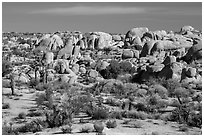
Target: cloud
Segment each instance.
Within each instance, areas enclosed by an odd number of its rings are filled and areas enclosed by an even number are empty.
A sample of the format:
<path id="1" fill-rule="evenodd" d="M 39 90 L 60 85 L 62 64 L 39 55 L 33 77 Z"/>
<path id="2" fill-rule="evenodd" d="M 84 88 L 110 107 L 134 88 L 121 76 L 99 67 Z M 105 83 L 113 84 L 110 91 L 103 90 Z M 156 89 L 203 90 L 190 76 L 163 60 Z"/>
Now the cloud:
<path id="1" fill-rule="evenodd" d="M 61 15 L 65 16 L 74 15 L 100 15 L 119 14 L 137 14 L 156 15 L 154 14 L 161 15 L 192 15 L 202 15 L 202 10 L 198 8 L 189 8 L 183 7 L 179 8 L 173 7 L 161 7 L 157 6 L 135 7 L 131 7 L 113 6 L 82 6 L 79 5 L 77 6 L 70 7 L 58 8 L 42 9 L 30 11 L 29 14 L 37 14 L 56 15 Z"/>
<path id="2" fill-rule="evenodd" d="M 118 6 L 113 7 L 109 6 L 77 6 L 73 7 L 61 8 L 56 8 L 40 10 L 31 11 L 30 13 L 33 14 L 47 14 L 64 15 L 96 15 L 113 14 L 134 14 L 145 13 L 149 11 L 149 10 L 143 7 L 122 7 Z"/>

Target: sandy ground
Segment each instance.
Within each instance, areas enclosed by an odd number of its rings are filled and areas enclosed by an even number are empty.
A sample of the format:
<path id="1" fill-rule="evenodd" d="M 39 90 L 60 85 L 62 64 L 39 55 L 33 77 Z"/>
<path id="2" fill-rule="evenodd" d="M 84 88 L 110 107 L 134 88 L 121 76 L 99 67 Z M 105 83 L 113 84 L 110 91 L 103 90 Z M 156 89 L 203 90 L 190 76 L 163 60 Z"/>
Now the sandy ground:
<path id="1" fill-rule="evenodd" d="M 179 127 L 182 126 L 175 122 L 169 122 L 165 123 L 164 121 L 160 120 L 154 120 L 150 119 L 142 120 L 134 120 L 133 118 L 129 124 L 121 124 L 128 119 L 125 119 L 121 120 L 117 120 L 117 127 L 113 129 L 104 128 L 104 133 L 107 135 L 152 135 L 152 131 L 153 132 L 160 135 L 198 135 L 202 134 L 201 129 L 197 128 L 191 128 L 193 127 L 188 128 L 188 131 L 186 132 L 179 131 Z M 17 117 L 19 113 L 23 112 L 27 113 L 29 109 L 33 108 L 37 108 L 34 100 L 35 98 L 36 93 L 31 92 L 27 89 L 21 89 L 16 91 L 16 94 L 21 95 L 23 96 L 8 96 L 11 92 L 9 88 L 3 88 L 3 94 L 2 99 L 3 97 L 3 102 L 11 104 L 10 105 L 10 109 L 3 109 L 2 112 L 3 119 L 2 122 L 6 121 L 8 122 L 12 120 L 12 118 L 13 118 Z M 71 134 L 82 135 L 96 135 L 96 132 L 84 133 L 80 133 L 80 129 L 85 126 L 89 126 L 93 128 L 93 125 L 94 121 L 90 120 L 89 123 L 84 124 L 80 123 L 79 122 L 79 118 L 75 118 L 74 120 L 73 129 L 73 133 Z M 62 134 L 63 134 L 60 128 L 56 128 L 48 129 L 50 128 L 46 129 L 45 128 L 42 132 L 34 133 L 40 135 Z M 140 122 L 142 126 L 139 128 L 134 128 L 130 126 L 133 124 Z M 32 133 L 26 133 L 29 134 L 34 134 Z M 30 118 L 25 118 L 28 119 Z M 27 121 L 26 119 L 25 122 Z"/>

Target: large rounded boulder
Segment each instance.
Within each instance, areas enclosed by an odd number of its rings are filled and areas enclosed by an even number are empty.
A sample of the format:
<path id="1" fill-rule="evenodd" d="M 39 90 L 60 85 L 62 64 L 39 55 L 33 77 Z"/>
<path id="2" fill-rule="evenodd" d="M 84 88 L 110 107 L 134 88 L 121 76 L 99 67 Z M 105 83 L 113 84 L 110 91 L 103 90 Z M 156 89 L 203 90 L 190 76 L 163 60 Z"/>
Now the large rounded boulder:
<path id="1" fill-rule="evenodd" d="M 180 31 L 180 33 L 184 33 L 188 31 L 193 31 L 195 29 L 191 26 L 183 26 Z"/>
<path id="2" fill-rule="evenodd" d="M 110 47 L 111 45 L 112 40 L 112 36 L 110 34 L 103 32 L 94 32 L 98 35 L 99 35 L 98 39 L 98 43 L 97 44 L 96 49 L 103 49 L 107 47 Z"/>
<path id="3" fill-rule="evenodd" d="M 139 27 L 141 28 L 133 28 L 126 33 L 126 38 L 125 36 L 126 40 L 128 38 L 134 39 L 136 37 L 142 38 L 143 34 L 149 31 L 148 28 L 144 27 Z"/>
<path id="4" fill-rule="evenodd" d="M 122 59 L 134 58 L 132 57 L 134 57 L 134 53 L 133 50 L 129 49 L 124 49 L 122 55 Z"/>
<path id="5" fill-rule="evenodd" d="M 69 58 L 72 54 L 74 48 L 73 44 L 72 39 L 68 39 L 64 48 L 63 48 L 58 52 L 57 59 L 60 59 L 64 57 L 65 59 Z"/>
<path id="6" fill-rule="evenodd" d="M 190 62 L 195 59 L 202 59 L 202 41 L 199 42 L 191 47 L 188 51 L 186 55 L 185 56 L 185 61 Z"/>
<path id="7" fill-rule="evenodd" d="M 150 53 L 150 52 L 156 41 L 154 40 L 150 40 L 152 41 L 147 41 L 144 45 L 141 52 L 140 57 L 144 57 L 151 54 Z"/>

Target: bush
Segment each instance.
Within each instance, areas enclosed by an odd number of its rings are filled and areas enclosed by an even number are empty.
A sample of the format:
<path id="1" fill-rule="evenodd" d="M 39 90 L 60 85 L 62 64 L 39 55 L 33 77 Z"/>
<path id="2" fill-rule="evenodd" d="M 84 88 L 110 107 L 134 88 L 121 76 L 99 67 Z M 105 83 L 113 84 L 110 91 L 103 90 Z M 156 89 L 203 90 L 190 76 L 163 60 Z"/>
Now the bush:
<path id="1" fill-rule="evenodd" d="M 2 127 L 2 135 L 18 135 L 18 134 L 14 129 L 13 131 L 12 125 L 9 126 L 5 124 L 3 124 Z"/>
<path id="2" fill-rule="evenodd" d="M 18 118 L 21 119 L 25 119 L 26 118 L 26 114 L 23 112 L 22 112 L 18 114 Z"/>
<path id="3" fill-rule="evenodd" d="M 180 105 L 179 101 L 176 99 L 175 99 L 168 105 L 174 107 L 179 107 Z"/>
<path id="4" fill-rule="evenodd" d="M 125 89 L 124 90 L 128 93 L 133 93 L 137 92 L 138 88 L 138 85 L 134 83 L 125 83 L 124 86 Z"/>
<path id="5" fill-rule="evenodd" d="M 128 111 L 127 114 L 127 118 L 139 119 L 143 120 L 147 119 L 148 115 L 147 113 L 140 111 Z"/>
<path id="6" fill-rule="evenodd" d="M 176 88 L 181 87 L 181 82 L 180 84 L 177 80 L 173 79 L 169 79 L 165 81 L 164 81 L 163 85 L 168 91 L 169 95 L 167 96 L 172 97 L 176 96 L 175 95 L 174 91 L 175 91 Z"/>
<path id="7" fill-rule="evenodd" d="M 12 71 L 12 65 L 9 61 L 3 60 L 2 61 L 2 77 L 3 77 L 8 74 Z"/>
<path id="8" fill-rule="evenodd" d="M 129 124 L 131 121 L 132 120 L 124 120 L 122 124 Z"/>
<path id="9" fill-rule="evenodd" d="M 3 80 L 2 78 L 2 87 L 5 88 L 11 88 L 10 81 L 11 80 Z"/>
<path id="10" fill-rule="evenodd" d="M 30 87 L 34 88 L 35 87 L 40 89 L 41 87 L 39 86 L 40 87 L 36 87 L 40 82 L 39 81 L 34 79 L 35 78 L 32 78 L 29 83 L 28 83 Z M 41 91 L 42 90 L 40 90 L 40 91 Z"/>
<path id="11" fill-rule="evenodd" d="M 202 114 L 201 113 L 195 114 L 196 113 L 191 113 L 189 117 L 189 119 L 187 123 L 189 126 L 197 127 L 201 128 L 202 126 Z"/>
<path id="12" fill-rule="evenodd" d="M 2 109 L 9 109 L 10 108 L 10 104 L 9 103 L 5 103 L 2 105 Z"/>
<path id="13" fill-rule="evenodd" d="M 158 78 L 153 76 L 153 78 L 151 75 L 150 78 L 144 83 L 149 86 L 159 84 L 160 85 L 164 85 L 166 81 L 164 78 L 159 78 L 161 77 Z"/>
<path id="14" fill-rule="evenodd" d="M 147 90 L 145 89 L 138 89 L 135 94 L 137 97 L 145 97 L 147 93 Z"/>
<path id="15" fill-rule="evenodd" d="M 32 111 L 33 112 L 30 112 L 26 115 L 30 117 L 42 116 L 42 113 L 37 111 L 36 112 Z"/>
<path id="16" fill-rule="evenodd" d="M 92 132 L 92 128 L 88 126 L 85 126 L 80 129 L 80 133 L 87 133 Z"/>
<path id="17" fill-rule="evenodd" d="M 119 101 L 118 103 L 117 100 L 113 98 L 109 98 L 106 100 L 106 104 L 109 104 L 111 106 L 120 106 L 121 105 Z"/>
<path id="18" fill-rule="evenodd" d="M 153 130 L 152 135 L 159 135 L 159 132 L 155 131 L 154 132 Z"/>
<path id="19" fill-rule="evenodd" d="M 168 92 L 166 88 L 161 85 L 157 84 L 153 85 L 152 85 L 149 91 L 152 93 L 150 94 L 156 94 L 156 93 L 163 99 L 167 99 L 168 95 Z"/>
<path id="20" fill-rule="evenodd" d="M 37 96 L 35 100 L 38 107 L 39 106 L 44 105 L 44 102 L 47 101 L 48 101 L 46 95 L 47 94 L 37 94 Z"/>
<path id="21" fill-rule="evenodd" d="M 48 127 L 52 128 L 55 127 L 59 127 L 63 125 L 68 124 L 71 120 L 70 116 L 71 117 L 68 113 L 64 112 L 67 110 L 60 110 L 59 108 L 55 108 L 57 107 L 55 106 L 54 105 L 52 110 L 46 110 L 45 117 L 46 115 L 46 122 L 48 123 Z"/>
<path id="22" fill-rule="evenodd" d="M 186 132 L 188 131 L 188 127 L 186 126 L 180 126 L 179 129 L 179 131 Z"/>
<path id="23" fill-rule="evenodd" d="M 142 128 L 143 126 L 143 124 L 142 123 L 137 121 L 137 122 L 133 124 L 133 128 Z"/>
<path id="24" fill-rule="evenodd" d="M 102 133 L 103 132 L 104 126 L 102 122 L 95 122 L 94 125 L 94 129 L 97 131 L 95 132 Z"/>
<path id="25" fill-rule="evenodd" d="M 167 108 L 165 107 L 169 106 L 169 101 L 164 99 L 159 99 L 161 100 L 158 100 L 157 108 L 159 109 L 162 108 Z"/>
<path id="26" fill-rule="evenodd" d="M 188 120 L 189 116 L 189 112 L 190 112 L 189 108 L 183 107 L 185 106 L 179 106 L 181 107 L 177 108 L 173 111 L 171 113 L 169 120 L 171 121 L 175 121 L 181 123 L 186 123 Z"/>
<path id="27" fill-rule="evenodd" d="M 122 81 L 123 83 L 127 83 L 131 82 L 132 78 L 131 74 L 121 74 L 119 75 L 118 75 L 116 79 Z"/>
<path id="28" fill-rule="evenodd" d="M 97 119 L 95 120 L 103 119 L 107 119 L 109 116 L 109 110 L 105 108 L 101 107 L 97 107 L 95 108 L 92 110 L 91 110 L 90 114 L 91 112 L 92 119 Z"/>
<path id="29" fill-rule="evenodd" d="M 43 83 L 38 83 L 35 87 L 36 90 L 43 91 L 47 88 L 47 85 Z"/>
<path id="30" fill-rule="evenodd" d="M 116 128 L 117 126 L 116 120 L 108 120 L 106 124 L 107 128 Z"/>
<path id="31" fill-rule="evenodd" d="M 124 61 L 120 62 L 120 63 L 116 60 L 112 60 L 111 59 L 110 64 L 106 69 L 100 71 L 100 73 L 103 77 L 103 78 L 107 79 L 111 79 L 111 78 L 115 79 L 119 76 L 117 75 L 124 74 L 131 74 L 135 72 L 135 70 L 132 66 L 130 62 Z"/>
<path id="32" fill-rule="evenodd" d="M 152 114 L 151 115 L 151 119 L 157 119 L 155 120 L 162 118 L 160 116 L 162 115 L 159 113 L 154 113 Z"/>
<path id="33" fill-rule="evenodd" d="M 72 133 L 72 129 L 73 131 L 72 126 L 73 125 L 69 124 L 64 126 L 61 128 L 61 129 L 63 133 Z"/>
<path id="34" fill-rule="evenodd" d="M 142 111 L 146 112 L 147 110 L 147 108 L 145 104 L 141 103 L 136 103 L 138 104 L 134 104 L 133 107 L 138 111 Z"/>
<path id="35" fill-rule="evenodd" d="M 109 115 L 110 118 L 121 119 L 122 119 L 122 115 L 121 111 L 112 111 Z"/>
<path id="36" fill-rule="evenodd" d="M 29 123 L 26 123 L 26 124 L 22 126 L 17 128 L 17 129 L 14 130 L 17 132 L 25 133 L 28 132 L 33 132 L 33 133 L 37 132 L 42 131 L 44 122 L 43 122 L 39 119 L 35 120 L 34 120 Z"/>
<path id="37" fill-rule="evenodd" d="M 158 94 L 154 94 L 150 96 L 149 96 L 148 100 L 148 104 L 151 105 L 157 105 L 159 100 L 161 99 L 159 95 Z"/>

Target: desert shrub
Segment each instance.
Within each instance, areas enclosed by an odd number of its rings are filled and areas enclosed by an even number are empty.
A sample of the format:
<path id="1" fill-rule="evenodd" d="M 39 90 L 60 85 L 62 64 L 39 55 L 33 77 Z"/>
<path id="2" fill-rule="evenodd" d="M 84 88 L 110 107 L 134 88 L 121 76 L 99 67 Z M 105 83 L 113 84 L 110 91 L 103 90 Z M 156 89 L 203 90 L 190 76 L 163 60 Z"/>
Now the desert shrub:
<path id="1" fill-rule="evenodd" d="M 202 92 L 202 82 L 198 83 L 197 82 L 196 88 L 197 90 L 201 90 Z"/>
<path id="2" fill-rule="evenodd" d="M 147 90 L 145 89 L 137 89 L 136 94 L 135 92 L 135 96 L 140 97 L 145 97 L 146 93 L 147 95 Z"/>
<path id="3" fill-rule="evenodd" d="M 160 116 L 162 115 L 159 113 L 154 113 L 152 114 L 151 115 L 151 119 L 157 119 L 155 120 L 162 118 Z"/>
<path id="4" fill-rule="evenodd" d="M 12 63 L 10 63 L 10 62 L 3 59 L 2 62 L 2 77 L 6 76 L 8 74 L 12 71 Z"/>
<path id="5" fill-rule="evenodd" d="M 9 109 L 10 108 L 10 104 L 8 103 L 3 103 L 2 108 L 3 109 Z"/>
<path id="6" fill-rule="evenodd" d="M 127 118 L 139 119 L 143 120 L 147 119 L 148 115 L 147 113 L 140 111 L 128 111 L 127 114 Z"/>
<path id="7" fill-rule="evenodd" d="M 136 93 L 138 89 L 138 85 L 134 83 L 125 83 L 124 86 L 124 90 L 128 93 Z"/>
<path id="8" fill-rule="evenodd" d="M 55 106 L 54 105 L 52 110 L 46 110 L 45 114 L 46 118 L 46 122 L 48 123 L 48 127 L 52 128 L 55 127 L 59 127 L 66 124 L 71 121 L 71 115 L 68 113 L 66 113 L 66 110 L 61 110 Z"/>
<path id="9" fill-rule="evenodd" d="M 201 94 L 197 94 L 192 97 L 193 102 L 194 101 L 201 102 L 202 100 L 202 94 L 200 93 Z"/>
<path id="10" fill-rule="evenodd" d="M 124 74 L 131 74 L 135 72 L 135 70 L 132 66 L 130 62 L 124 61 L 120 62 L 120 63 L 116 60 L 112 60 L 111 59 L 110 64 L 106 69 L 100 71 L 100 73 L 103 77 L 103 78 L 107 79 L 111 79 L 111 78 L 115 79 L 119 76 L 117 75 Z"/>
<path id="11" fill-rule="evenodd" d="M 72 124 L 71 123 L 67 125 L 61 127 L 62 132 L 65 133 L 72 133 L 73 128 L 72 130 Z"/>
<path id="12" fill-rule="evenodd" d="M 92 119 L 98 119 L 96 120 L 103 119 L 107 119 L 109 116 L 109 110 L 103 107 L 97 107 L 92 110 L 91 111 L 91 115 Z"/>
<path id="13" fill-rule="evenodd" d="M 132 64 L 130 62 L 126 61 L 122 61 L 118 64 L 120 64 L 120 69 L 121 67 L 122 72 L 126 72 L 131 74 L 132 72 L 133 74 L 134 69 L 132 69 Z"/>
<path id="14" fill-rule="evenodd" d="M 85 126 L 80 129 L 80 133 L 87 133 L 92 132 L 93 129 L 92 128 L 88 126 Z"/>
<path id="15" fill-rule="evenodd" d="M 5 88 L 10 88 L 11 87 L 10 82 L 10 80 L 3 80 L 2 78 L 2 87 Z"/>
<path id="16" fill-rule="evenodd" d="M 148 104 L 151 105 L 157 105 L 158 104 L 158 100 L 160 100 L 161 99 L 159 95 L 158 94 L 154 94 L 154 95 L 149 96 L 148 100 Z"/>
<path id="17" fill-rule="evenodd" d="M 25 119 L 26 118 L 26 114 L 23 112 L 22 112 L 18 114 L 18 118 L 21 119 Z"/>
<path id="18" fill-rule="evenodd" d="M 195 114 L 196 113 L 191 113 L 188 120 L 187 124 L 190 126 L 197 127 L 201 128 L 202 126 L 202 114 L 201 113 Z"/>
<path id="19" fill-rule="evenodd" d="M 35 120 L 34 120 L 29 123 L 26 123 L 26 124 L 15 129 L 16 132 L 26 133 L 27 132 L 33 132 L 33 133 L 37 132 L 42 131 L 43 127 L 43 122 L 39 119 Z"/>
<path id="20" fill-rule="evenodd" d="M 26 115 L 30 117 L 42 116 L 43 115 L 42 112 L 34 111 L 30 112 Z"/>
<path id="21" fill-rule="evenodd" d="M 54 98 L 52 98 L 52 107 L 50 107 L 47 109 L 45 114 L 47 123 L 48 123 L 49 127 L 58 127 L 66 124 L 72 122 L 72 120 L 73 116 L 81 111 L 83 111 L 84 107 L 84 106 L 88 106 L 85 104 L 89 103 L 88 98 L 86 95 L 81 95 L 76 91 L 71 90 L 67 90 L 66 93 L 63 94 L 61 99 L 60 102 Z"/>
<path id="22" fill-rule="evenodd" d="M 172 111 L 169 119 L 171 121 L 175 121 L 181 123 L 186 123 L 188 120 L 189 116 L 189 112 L 190 112 L 189 108 L 188 108 L 185 106 L 181 106 Z"/>
<path id="23" fill-rule="evenodd" d="M 14 98 L 14 100 L 20 100 L 20 98 Z"/>
<path id="24" fill-rule="evenodd" d="M 180 104 L 178 100 L 176 99 L 174 99 L 169 105 L 169 106 L 178 107 L 180 106 Z"/>
<path id="25" fill-rule="evenodd" d="M 121 119 L 122 119 L 122 115 L 121 111 L 112 111 L 109 115 L 110 118 Z"/>
<path id="26" fill-rule="evenodd" d="M 108 79 L 112 79 L 110 78 L 116 79 L 118 75 L 118 73 L 119 75 L 121 71 L 120 67 L 120 63 L 119 65 L 118 61 L 114 60 L 112 60 L 111 59 L 110 64 L 105 70 L 101 70 L 100 73 L 103 77 L 103 78 Z"/>
<path id="27" fill-rule="evenodd" d="M 2 135 L 18 135 L 18 131 L 17 133 L 13 128 L 11 122 L 10 125 L 8 125 L 5 123 L 3 123 L 2 128 Z"/>
<path id="28" fill-rule="evenodd" d="M 36 90 L 43 91 L 46 89 L 46 84 L 42 83 L 38 83 L 35 87 Z"/>
<path id="29" fill-rule="evenodd" d="M 166 88 L 161 85 L 157 84 L 154 85 L 153 84 L 149 90 L 151 93 L 152 94 L 158 93 L 158 94 L 161 98 L 166 99 L 168 96 L 168 92 Z"/>
<path id="30" fill-rule="evenodd" d="M 146 109 L 147 112 L 152 112 L 152 113 L 156 112 L 160 109 L 163 108 L 167 108 L 165 107 L 169 106 L 169 101 L 161 98 L 157 93 L 156 94 L 148 96 L 146 99 L 147 104 Z"/>
<path id="31" fill-rule="evenodd" d="M 168 121 L 170 118 L 171 113 L 165 113 L 160 115 L 160 119 L 164 121 Z"/>
<path id="32" fill-rule="evenodd" d="M 103 132 L 104 126 L 102 122 L 98 122 L 98 121 L 94 123 L 94 128 L 96 132 L 101 133 Z"/>
<path id="33" fill-rule="evenodd" d="M 159 84 L 159 85 L 163 85 L 164 84 L 166 80 L 164 78 L 160 78 L 159 76 L 159 78 L 152 76 L 148 77 L 150 78 L 144 83 L 149 86 Z"/>
<path id="34" fill-rule="evenodd" d="M 39 81 L 33 78 L 28 82 L 30 83 L 28 83 L 30 87 L 34 88 L 34 87 L 38 88 L 36 87 L 39 83 Z M 42 87 L 37 87 L 40 88 Z M 40 89 L 40 91 L 41 91 L 41 90 Z"/>
<path id="35" fill-rule="evenodd" d="M 109 104 L 111 106 L 120 106 L 122 104 L 113 98 L 109 98 L 107 99 L 106 100 L 106 104 Z"/>
<path id="36" fill-rule="evenodd" d="M 159 135 L 159 132 L 155 131 L 154 132 L 153 130 L 152 135 Z"/>
<path id="37" fill-rule="evenodd" d="M 121 123 L 124 124 L 128 124 L 132 121 L 130 120 L 125 120 Z"/>
<path id="38" fill-rule="evenodd" d="M 37 94 L 37 96 L 35 100 L 37 105 L 39 106 L 43 105 L 45 101 L 48 101 L 46 97 L 46 94 L 42 93 L 44 94 Z"/>
<path id="39" fill-rule="evenodd" d="M 177 97 L 180 104 L 184 103 L 182 102 L 183 100 L 181 99 L 184 99 L 188 97 L 189 97 L 189 93 L 187 89 L 180 87 L 176 88 L 175 87 L 174 93 L 176 97 Z"/>
<path id="40" fill-rule="evenodd" d="M 134 104 L 133 107 L 138 111 L 145 111 L 143 112 L 147 111 L 147 108 L 145 104 L 141 103 L 136 103 L 138 104 Z"/>
<path id="41" fill-rule="evenodd" d="M 184 125 L 185 126 L 180 126 L 179 129 L 179 131 L 186 132 L 188 131 L 188 127 Z"/>
<path id="42" fill-rule="evenodd" d="M 108 79 L 110 80 L 105 80 L 98 83 L 100 84 L 96 84 L 93 88 L 94 89 L 90 89 L 93 90 L 89 92 L 91 92 L 95 95 L 99 95 L 98 94 L 103 92 L 104 93 L 110 93 L 115 94 L 121 96 L 125 94 L 126 93 L 124 89 L 123 83 L 121 81 L 113 79 Z"/>
<path id="43" fill-rule="evenodd" d="M 108 120 L 106 124 L 107 128 L 116 128 L 117 127 L 117 123 L 116 120 Z"/>
<path id="44" fill-rule="evenodd" d="M 157 108 L 159 109 L 162 108 L 167 108 L 165 107 L 169 106 L 169 101 L 164 99 L 159 99 L 161 100 L 158 100 Z"/>
<path id="45" fill-rule="evenodd" d="M 168 96 L 170 97 L 174 97 L 175 95 L 175 93 L 174 92 L 176 88 L 181 87 L 181 83 L 174 79 L 168 79 L 167 81 L 166 79 L 162 85 L 168 90 Z"/>
<path id="46" fill-rule="evenodd" d="M 79 118 L 79 123 L 89 123 L 89 121 L 90 120 L 81 118 L 80 120 Z"/>
<path id="47" fill-rule="evenodd" d="M 135 128 L 142 128 L 143 126 L 143 124 L 142 123 L 137 121 L 137 122 L 132 125 L 134 129 Z"/>
<path id="48" fill-rule="evenodd" d="M 131 82 L 132 78 L 131 74 L 119 74 L 116 79 L 122 81 L 123 83 L 127 83 Z"/>

